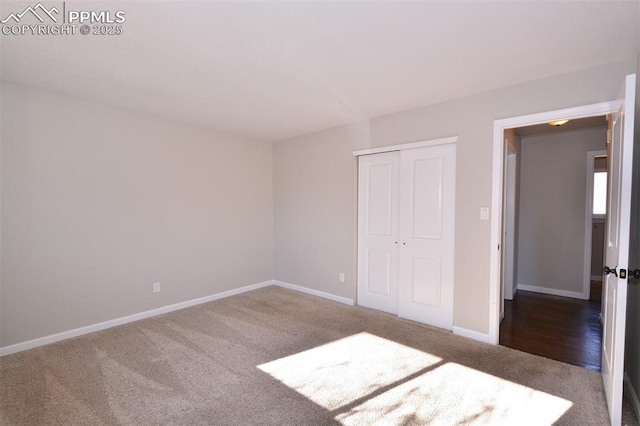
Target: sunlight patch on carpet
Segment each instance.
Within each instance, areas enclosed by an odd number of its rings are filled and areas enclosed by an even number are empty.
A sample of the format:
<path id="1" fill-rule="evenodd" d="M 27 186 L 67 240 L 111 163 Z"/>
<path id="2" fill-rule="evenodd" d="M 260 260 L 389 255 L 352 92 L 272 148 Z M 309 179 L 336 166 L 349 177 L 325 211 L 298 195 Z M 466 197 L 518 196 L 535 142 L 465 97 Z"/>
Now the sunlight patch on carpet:
<path id="1" fill-rule="evenodd" d="M 441 359 L 426 353 L 368 333 L 359 333 L 324 345 L 258 366 L 258 368 L 328 410 L 334 410 L 370 394 L 383 387 L 394 383 L 412 374 L 441 361 Z"/>
<path id="2" fill-rule="evenodd" d="M 367 333 L 359 333 L 322 346 L 260 365 L 258 368 L 322 407 L 333 412 L 336 420 L 345 425 L 418 423 L 425 424 L 489 424 L 552 425 L 574 404 L 570 401 L 455 363 L 449 362 L 431 354 Z"/>
<path id="3" fill-rule="evenodd" d="M 573 405 L 570 401 L 505 380 L 455 363 L 447 363 L 431 371 L 411 380 L 405 382 L 382 394 L 369 399 L 357 406 L 337 415 L 336 419 L 345 425 L 366 424 L 401 424 L 409 421 L 424 424 L 488 424 L 553 425 Z"/>

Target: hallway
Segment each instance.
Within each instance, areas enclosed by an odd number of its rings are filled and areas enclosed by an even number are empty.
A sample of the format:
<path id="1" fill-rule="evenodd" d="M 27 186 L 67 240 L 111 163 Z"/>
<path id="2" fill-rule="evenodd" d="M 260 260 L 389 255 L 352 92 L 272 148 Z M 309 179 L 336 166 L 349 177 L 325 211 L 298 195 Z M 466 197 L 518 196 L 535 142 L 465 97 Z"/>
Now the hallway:
<path id="1" fill-rule="evenodd" d="M 500 327 L 500 344 L 512 348 L 597 371 L 601 369 L 601 342 L 602 332 L 599 320 L 600 300 L 587 301 L 524 291 L 519 291 L 513 301 L 505 301 L 504 318 Z"/>

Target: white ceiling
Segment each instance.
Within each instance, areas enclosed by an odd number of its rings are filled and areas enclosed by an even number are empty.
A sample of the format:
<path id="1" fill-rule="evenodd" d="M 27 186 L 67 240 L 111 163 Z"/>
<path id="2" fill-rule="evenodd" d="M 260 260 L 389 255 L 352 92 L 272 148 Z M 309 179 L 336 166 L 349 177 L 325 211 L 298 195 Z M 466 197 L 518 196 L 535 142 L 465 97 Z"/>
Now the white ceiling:
<path id="1" fill-rule="evenodd" d="M 363 119 L 442 101 L 513 84 L 629 58 L 639 53 L 640 1 L 587 1 L 433 2 L 228 2 L 182 1 L 90 2 L 66 1 L 66 8 L 127 12 L 121 36 L 2 36 L 2 79 L 197 124 L 240 135 L 269 140 L 280 139 Z M 26 2 L 3 2 L 1 16 L 23 10 Z M 63 2 L 43 2 L 50 6 Z"/>

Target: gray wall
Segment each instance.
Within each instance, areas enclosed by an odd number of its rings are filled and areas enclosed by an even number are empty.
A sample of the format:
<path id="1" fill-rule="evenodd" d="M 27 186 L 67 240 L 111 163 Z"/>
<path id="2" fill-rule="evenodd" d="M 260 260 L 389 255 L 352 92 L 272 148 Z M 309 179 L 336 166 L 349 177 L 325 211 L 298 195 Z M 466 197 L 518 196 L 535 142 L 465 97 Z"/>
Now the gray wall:
<path id="1" fill-rule="evenodd" d="M 0 347 L 263 281 L 273 279 L 273 235 L 272 144 L 225 135 L 204 129 L 20 86 L 3 83 L 1 135 L 2 231 Z M 152 293 L 152 282 L 161 282 L 161 293 Z"/>
<path id="2" fill-rule="evenodd" d="M 518 284 L 579 293 L 583 292 L 585 233 L 586 210 L 587 152 L 606 149 L 606 127 L 522 138 L 518 267 Z"/>
<path id="3" fill-rule="evenodd" d="M 356 197 L 356 163 L 351 150 L 457 135 L 456 270 L 469 272 L 456 274 L 454 325 L 486 334 L 489 327 L 489 260 L 490 222 L 479 220 L 479 207 L 491 206 L 491 185 L 493 120 L 614 99 L 624 75 L 635 70 L 636 62 L 617 63 L 491 91 L 432 106 L 409 110 L 285 141 L 271 145 L 14 85 L 2 85 L 1 199 L 2 203 L 0 337 L 2 346 L 274 278 L 347 297 L 355 297 Z M 151 282 L 162 282 L 162 293 L 151 294 Z M 339 272 L 346 272 L 346 283 L 338 283 Z"/>
<path id="4" fill-rule="evenodd" d="M 305 136 L 279 142 L 274 145 L 274 205 L 275 227 L 275 279 L 348 298 L 355 299 L 356 281 L 357 163 L 351 152 L 368 144 L 369 137 L 369 124 L 365 122 L 331 129 Z M 345 273 L 345 283 L 339 283 L 339 273 Z"/>
<path id="5" fill-rule="evenodd" d="M 296 212 L 296 222 L 318 225 L 311 235 L 334 235 L 332 259 L 354 259 L 356 237 L 354 208 L 356 189 L 355 177 L 356 163 L 351 156 L 351 149 L 382 146 L 458 135 L 456 183 L 456 272 L 454 302 L 454 326 L 482 333 L 489 333 L 489 295 L 490 221 L 480 221 L 479 208 L 491 206 L 491 187 L 493 130 L 493 120 L 615 99 L 624 75 L 635 71 L 635 62 L 627 61 L 517 85 L 479 94 L 448 102 L 371 119 L 369 140 L 355 136 L 343 137 L 348 127 L 333 129 L 331 133 L 321 133 L 317 142 L 313 142 L 314 135 L 276 142 L 274 150 L 274 168 L 277 174 L 288 175 L 298 180 L 296 185 L 278 188 L 280 179 L 276 178 L 275 222 L 277 234 L 285 231 L 291 218 L 281 215 Z M 312 283 L 320 291 L 335 291 L 335 261 L 325 262 L 312 251 L 297 256 L 297 264 L 280 262 L 276 268 L 276 279 Z M 293 173 L 303 167 L 295 163 L 298 157 L 309 161 L 306 167 L 331 170 L 331 176 L 340 176 L 334 182 L 344 190 L 324 191 L 314 195 L 313 204 L 339 210 L 346 212 L 332 221 L 317 221 L 319 214 L 308 207 L 309 201 L 297 198 L 307 188 L 322 186 L 317 175 Z M 275 259 L 283 259 L 294 252 L 296 233 L 291 231 L 288 238 L 276 236 Z M 340 295 L 355 297 L 355 281 L 350 281 L 348 288 L 340 287 Z M 314 278 L 318 274 L 328 277 L 326 282 Z M 304 263 L 314 265 L 314 269 L 304 270 Z M 319 149 L 323 155 L 316 159 L 315 154 Z M 323 149 L 314 145 L 321 143 L 327 144 Z"/>
<path id="6" fill-rule="evenodd" d="M 635 391 L 636 395 L 640 398 L 640 280 L 635 280 L 633 284 L 629 284 L 628 291 L 627 322 L 625 360 L 625 370 Z M 635 143 L 634 150 L 632 202 L 631 209 L 631 226 L 629 264 L 630 269 L 640 268 L 640 83 L 637 78 L 636 85 L 635 128 Z M 637 68 L 640 74 L 640 56 L 639 54 Z"/>

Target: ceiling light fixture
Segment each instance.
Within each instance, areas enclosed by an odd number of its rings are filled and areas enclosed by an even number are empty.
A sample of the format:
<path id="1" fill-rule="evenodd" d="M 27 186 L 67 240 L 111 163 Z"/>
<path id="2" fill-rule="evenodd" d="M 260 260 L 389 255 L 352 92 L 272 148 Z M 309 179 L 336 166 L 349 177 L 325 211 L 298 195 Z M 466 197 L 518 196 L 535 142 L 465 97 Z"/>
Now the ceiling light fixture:
<path id="1" fill-rule="evenodd" d="M 561 126 L 569 122 L 569 120 L 563 119 L 565 120 L 561 120 L 553 121 L 548 123 L 549 125 L 554 126 L 556 127 Z"/>

